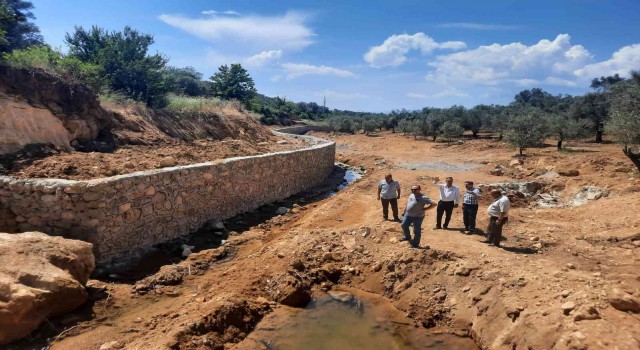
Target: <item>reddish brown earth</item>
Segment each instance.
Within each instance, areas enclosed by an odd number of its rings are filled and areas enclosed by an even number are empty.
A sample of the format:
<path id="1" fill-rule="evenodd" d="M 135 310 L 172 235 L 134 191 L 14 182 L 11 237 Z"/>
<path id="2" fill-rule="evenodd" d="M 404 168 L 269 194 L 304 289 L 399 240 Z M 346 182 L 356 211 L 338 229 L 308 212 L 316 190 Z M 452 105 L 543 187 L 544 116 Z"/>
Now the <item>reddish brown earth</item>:
<path id="1" fill-rule="evenodd" d="M 640 294 L 640 177 L 616 145 L 570 144 L 571 151 L 559 153 L 552 147 L 528 150 L 522 166 L 509 166 L 515 152 L 499 141 L 482 139 L 451 146 L 384 132 L 372 138 L 363 135 L 327 136 L 338 142 L 338 160 L 367 169 L 365 177 L 337 195 L 317 201 L 300 201 L 286 215 L 274 217 L 239 234 L 232 234 L 224 247 L 194 254 L 180 264 L 164 267 L 159 273 L 135 284 L 90 280 L 92 302 L 77 313 L 56 320 L 13 348 L 49 343 L 52 349 L 267 349 L 265 343 L 243 341 L 264 316 L 287 305 L 302 305 L 312 293 L 321 296 L 324 290 L 351 288 L 383 296 L 422 332 L 448 333 L 471 337 L 482 349 L 640 349 L 640 310 L 635 310 Z M 580 206 L 545 208 L 524 201 L 511 210 L 502 249 L 481 244 L 482 235 L 464 235 L 455 230 L 432 230 L 435 212 L 429 211 L 423 225 L 422 249 L 412 249 L 397 240 L 401 236 L 399 223 L 383 222 L 375 195 L 377 182 L 389 171 L 402 184 L 403 196 L 400 206 L 403 210 L 410 184 L 420 184 L 428 196 L 436 198 L 435 190 L 430 179 L 452 175 L 459 186 L 465 178 L 481 183 L 533 180 L 543 167 L 559 171 L 578 170 L 579 176 L 548 178 L 548 188 L 569 199 L 586 185 L 607 189 L 609 194 Z M 486 197 L 479 213 L 479 228 L 486 227 Z M 451 228 L 461 228 L 461 209 L 455 209 Z M 488 175 L 497 163 L 505 166 L 505 176 Z M 446 162 L 450 170 L 430 170 L 434 162 Z M 472 163 L 482 165 L 472 170 L 456 171 Z"/>
<path id="2" fill-rule="evenodd" d="M 230 139 L 218 141 L 212 140 L 181 141 L 173 140 L 154 145 L 128 145 L 120 147 L 114 153 L 82 152 L 58 152 L 42 159 L 32 160 L 15 166 L 7 175 L 23 178 L 89 179 L 161 168 L 161 160 L 168 157 L 174 159 L 177 166 L 213 161 L 226 158 L 255 155 L 273 152 L 291 150 L 305 147 L 305 143 L 300 139 L 296 139 L 271 136 L 268 141 L 236 140 Z M 284 139 L 287 144 L 277 144 Z"/>

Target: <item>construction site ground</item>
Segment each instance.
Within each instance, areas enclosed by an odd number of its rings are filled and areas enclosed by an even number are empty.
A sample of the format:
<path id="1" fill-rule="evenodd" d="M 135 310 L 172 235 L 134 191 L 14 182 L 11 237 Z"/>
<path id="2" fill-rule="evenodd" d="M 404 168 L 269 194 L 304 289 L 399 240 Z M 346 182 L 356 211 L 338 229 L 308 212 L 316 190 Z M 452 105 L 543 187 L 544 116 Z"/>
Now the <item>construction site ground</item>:
<path id="1" fill-rule="evenodd" d="M 388 304 L 380 319 L 392 319 L 428 338 L 447 334 L 454 338 L 442 341 L 452 349 L 465 348 L 454 339 L 471 340 L 482 349 L 640 349 L 640 314 L 613 308 L 611 300 L 640 297 L 640 177 L 616 144 L 570 143 L 567 150 L 558 153 L 554 146 L 527 149 L 525 158 L 515 158 L 516 151 L 494 138 L 467 139 L 461 144 L 448 144 L 382 131 L 371 136 L 316 134 L 337 141 L 337 160 L 367 172 L 364 177 L 333 196 L 299 196 L 227 223 L 228 237 L 219 248 L 200 250 L 179 262 L 155 270 L 151 276 L 137 280 L 118 279 L 117 272 L 89 282 L 91 301 L 78 312 L 52 320 L 26 339 L 9 346 L 9 350 L 45 346 L 56 349 L 275 349 L 269 331 L 288 325 L 287 317 L 305 305 L 310 295 L 322 299 L 328 290 L 344 290 L 377 303 Z M 380 205 L 376 198 L 377 183 L 389 172 L 402 184 L 401 212 L 404 208 L 411 184 L 420 184 L 427 195 L 437 200 L 437 190 L 431 179 L 452 176 L 456 185 L 463 186 L 464 179 L 482 183 L 543 181 L 547 192 L 569 203 L 550 208 L 539 205 L 533 197 L 513 203 L 501 248 L 480 244 L 487 221 L 488 193 L 481 199 L 477 233 L 468 236 L 459 232 L 463 225 L 461 208 L 456 208 L 448 230 L 434 230 L 435 210 L 426 212 L 420 249 L 411 249 L 401 238 L 400 223 L 383 220 Z M 605 195 L 591 197 L 583 203 L 569 201 L 588 186 L 604 189 Z M 425 342 L 407 340 L 414 349 L 428 348 Z M 290 208 L 285 215 L 273 214 L 279 205 Z M 502 168 L 503 176 L 490 175 L 490 169 Z M 263 318 L 270 326 L 260 326 Z"/>

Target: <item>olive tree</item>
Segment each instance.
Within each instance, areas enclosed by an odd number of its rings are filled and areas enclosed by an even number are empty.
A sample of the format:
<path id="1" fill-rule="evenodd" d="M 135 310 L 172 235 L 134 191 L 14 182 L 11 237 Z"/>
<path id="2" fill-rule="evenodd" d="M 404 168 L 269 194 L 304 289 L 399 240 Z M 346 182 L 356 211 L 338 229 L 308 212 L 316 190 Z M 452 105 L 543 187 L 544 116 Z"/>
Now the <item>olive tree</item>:
<path id="1" fill-rule="evenodd" d="M 622 144 L 623 152 L 633 163 L 640 171 L 640 71 L 636 71 L 632 73 L 632 79 L 616 84 L 611 90 L 609 97 L 611 105 L 611 114 L 610 119 L 605 126 L 607 132 L 613 136 Z"/>

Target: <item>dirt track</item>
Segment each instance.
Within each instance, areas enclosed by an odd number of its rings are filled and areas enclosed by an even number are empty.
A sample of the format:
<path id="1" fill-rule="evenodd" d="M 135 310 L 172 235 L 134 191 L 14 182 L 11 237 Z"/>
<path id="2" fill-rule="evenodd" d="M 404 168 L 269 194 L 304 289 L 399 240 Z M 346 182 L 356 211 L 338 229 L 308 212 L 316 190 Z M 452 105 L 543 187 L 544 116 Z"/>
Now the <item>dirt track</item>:
<path id="1" fill-rule="evenodd" d="M 514 152 L 495 140 L 471 140 L 462 145 L 448 146 L 384 132 L 376 137 L 360 135 L 337 136 L 338 160 L 368 169 L 366 177 L 333 197 L 314 202 L 302 202 L 285 215 L 274 218 L 230 238 L 225 247 L 196 253 L 181 263 L 164 268 L 157 275 L 137 284 L 135 294 L 129 284 L 92 281 L 92 295 L 97 299 L 82 312 L 53 321 L 58 331 L 69 330 L 52 342 L 52 349 L 97 349 L 111 341 L 114 349 L 226 349 L 241 341 L 239 348 L 267 348 L 258 342 L 242 341 L 263 317 L 274 309 L 287 308 L 273 301 L 301 305 L 310 294 L 333 288 L 354 288 L 384 296 L 425 332 L 437 331 L 471 337 L 483 349 L 640 349 L 640 315 L 614 309 L 608 302 L 614 288 L 640 298 L 640 180 L 616 145 L 582 144 L 571 152 L 559 153 L 552 147 L 528 150 L 529 156 L 520 168 L 509 166 Z M 410 184 L 420 183 L 428 197 L 437 198 L 429 177 L 452 175 L 459 186 L 465 178 L 485 183 L 533 179 L 537 170 L 544 168 L 579 171 L 579 176 L 545 179 L 560 197 L 570 197 L 588 185 L 609 189 L 610 195 L 576 207 L 545 208 L 523 202 L 512 209 L 502 249 L 481 244 L 482 235 L 464 235 L 455 230 L 432 230 L 435 212 L 429 211 L 423 225 L 422 249 L 411 249 L 396 240 L 400 237 L 399 223 L 383 222 L 375 195 L 376 183 L 390 171 L 403 188 L 402 211 Z M 458 172 L 405 165 L 435 162 L 483 166 Z M 478 228 L 486 227 L 486 198 L 481 204 Z M 507 176 L 493 176 L 488 173 L 497 164 L 504 164 Z M 450 228 L 461 228 L 461 210 L 456 208 Z M 564 314 L 561 306 L 571 301 L 576 306 Z M 593 318 L 592 305 L 600 318 L 581 320 L 577 315 Z"/>

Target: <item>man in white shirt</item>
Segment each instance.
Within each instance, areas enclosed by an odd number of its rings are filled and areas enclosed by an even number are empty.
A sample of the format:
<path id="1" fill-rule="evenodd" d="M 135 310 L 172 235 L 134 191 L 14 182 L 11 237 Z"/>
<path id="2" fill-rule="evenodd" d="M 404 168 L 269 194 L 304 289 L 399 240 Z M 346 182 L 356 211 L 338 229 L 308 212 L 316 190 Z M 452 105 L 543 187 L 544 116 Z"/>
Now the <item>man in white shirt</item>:
<path id="1" fill-rule="evenodd" d="M 387 174 L 384 179 L 380 181 L 378 185 L 377 194 L 377 199 L 381 201 L 383 212 L 384 220 L 388 220 L 388 210 L 389 204 L 391 204 L 394 220 L 398 222 L 400 221 L 398 214 L 398 206 L 397 201 L 400 197 L 401 193 L 399 182 L 393 179 L 391 174 Z"/>
<path id="2" fill-rule="evenodd" d="M 436 177 L 433 182 L 439 189 L 440 199 L 437 205 L 436 225 L 434 229 L 447 229 L 450 221 L 453 209 L 458 207 L 460 196 L 459 188 L 453 185 L 453 178 L 448 176 L 445 180 L 446 184 L 437 184 L 438 179 Z M 446 214 L 444 225 L 441 225 L 443 214 Z"/>
<path id="3" fill-rule="evenodd" d="M 510 206 L 510 202 L 507 196 L 504 196 L 499 189 L 493 189 L 491 194 L 493 201 L 489 206 L 487 210 L 490 217 L 487 230 L 488 236 L 486 240 L 482 243 L 489 243 L 489 245 L 499 247 L 502 235 L 502 228 L 508 220 Z"/>

